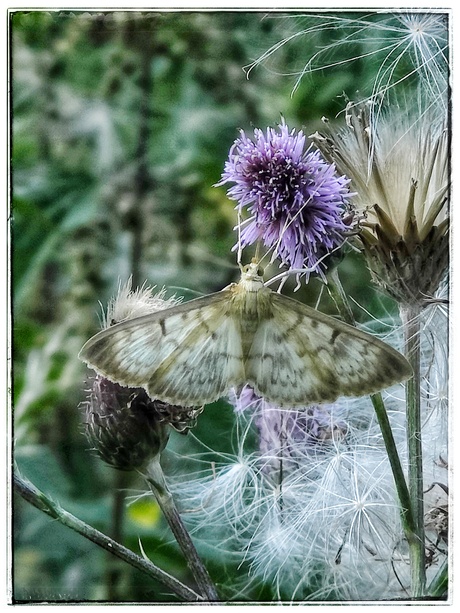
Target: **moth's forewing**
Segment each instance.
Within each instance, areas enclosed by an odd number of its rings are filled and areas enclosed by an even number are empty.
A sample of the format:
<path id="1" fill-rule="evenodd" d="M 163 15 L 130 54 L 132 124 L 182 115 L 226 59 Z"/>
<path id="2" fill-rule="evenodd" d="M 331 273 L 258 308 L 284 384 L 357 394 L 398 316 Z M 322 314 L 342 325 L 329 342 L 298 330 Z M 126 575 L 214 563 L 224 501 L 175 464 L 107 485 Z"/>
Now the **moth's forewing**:
<path id="1" fill-rule="evenodd" d="M 222 335 L 219 331 L 227 316 L 229 300 L 228 289 L 200 298 L 160 311 L 115 325 L 100 332 L 90 339 L 81 350 L 79 357 L 100 374 L 125 386 L 146 388 L 153 398 L 176 404 L 182 404 L 188 397 L 193 397 L 198 405 L 202 388 L 200 372 L 207 372 L 209 381 L 203 394 L 207 403 L 217 398 L 216 394 L 222 394 L 222 377 L 216 377 L 210 371 L 212 348 L 222 355 Z M 185 392 L 185 384 L 195 388 Z M 191 377 L 189 372 L 194 372 L 197 376 Z M 176 380 L 176 386 L 172 385 L 171 380 Z"/>
<path id="2" fill-rule="evenodd" d="M 412 370 L 406 359 L 396 350 L 373 336 L 308 307 L 297 301 L 273 292 L 271 292 L 272 318 L 261 325 L 255 337 L 246 372 L 249 381 L 261 395 L 280 406 L 296 406 L 335 401 L 339 396 L 360 396 L 376 392 L 408 378 L 412 375 Z"/>

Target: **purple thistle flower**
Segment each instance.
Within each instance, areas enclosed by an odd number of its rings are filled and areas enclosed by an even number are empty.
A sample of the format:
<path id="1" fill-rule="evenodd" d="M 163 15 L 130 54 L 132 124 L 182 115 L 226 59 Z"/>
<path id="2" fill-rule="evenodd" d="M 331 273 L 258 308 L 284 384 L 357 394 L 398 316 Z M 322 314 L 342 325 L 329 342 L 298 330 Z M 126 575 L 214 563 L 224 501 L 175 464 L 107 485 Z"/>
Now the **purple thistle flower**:
<path id="1" fill-rule="evenodd" d="M 240 211 L 246 207 L 251 216 L 242 225 L 240 238 L 241 248 L 261 240 L 269 248 L 274 247 L 273 259 L 278 256 L 284 264 L 293 269 L 306 268 L 322 273 L 319 259 L 344 242 L 344 234 L 350 227 L 344 220 L 348 200 L 351 195 L 347 186 L 350 180 L 344 176 L 338 176 L 334 165 L 326 162 L 317 149 L 304 151 L 305 137 L 302 131 L 290 130 L 283 120 L 278 131 L 268 127 L 265 135 L 261 129 L 254 129 L 254 141 L 247 137 L 242 129 L 239 137 L 231 147 L 221 180 L 217 185 L 234 182 L 226 194 L 238 203 L 236 208 Z"/>
<path id="2" fill-rule="evenodd" d="M 332 442 L 343 439 L 348 430 L 346 422 L 337 417 L 330 406 L 311 405 L 302 409 L 283 409 L 257 395 L 251 387 L 246 385 L 238 392 L 232 392 L 230 399 L 236 413 L 242 413 L 250 409 L 255 415 L 254 422 L 257 428 L 259 441 L 259 451 L 262 457 L 273 460 L 282 456 L 287 467 L 302 461 L 309 452 L 316 455 L 324 449 Z M 270 471 L 270 460 L 265 468 Z"/>

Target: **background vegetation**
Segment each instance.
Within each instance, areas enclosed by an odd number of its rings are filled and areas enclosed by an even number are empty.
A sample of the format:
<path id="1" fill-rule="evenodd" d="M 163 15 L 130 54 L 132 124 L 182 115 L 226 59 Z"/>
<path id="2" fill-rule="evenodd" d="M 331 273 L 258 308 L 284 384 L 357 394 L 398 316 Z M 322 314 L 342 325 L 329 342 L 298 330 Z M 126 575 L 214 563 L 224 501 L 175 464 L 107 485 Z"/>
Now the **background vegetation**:
<path id="1" fill-rule="evenodd" d="M 99 301 L 104 306 L 122 281 L 133 275 L 133 286 L 147 282 L 189 297 L 218 290 L 238 277 L 233 247 L 235 214 L 224 188 L 214 188 L 238 129 L 272 126 L 284 116 L 289 125 L 313 134 L 324 115 L 332 120 L 344 108 L 343 92 L 365 91 L 374 74 L 371 62 L 359 60 L 305 77 L 291 97 L 295 77 L 291 76 L 321 44 L 332 42 L 330 31 L 302 38 L 282 48 L 268 63 L 252 71 L 248 80 L 243 69 L 276 42 L 299 28 L 299 21 L 257 12 L 106 12 L 12 12 L 10 26 L 11 46 L 13 130 L 12 275 L 14 330 L 14 458 L 22 474 L 80 518 L 139 552 L 139 541 L 154 562 L 191 585 L 185 565 L 152 497 L 135 498 L 145 489 L 134 475 L 115 472 L 93 455 L 82 432 L 80 403 L 85 399 L 86 367 L 76 358 L 81 345 L 98 329 Z M 14 597 L 16 601 L 174 601 L 165 590 L 19 499 L 14 501 Z M 233 418 L 231 409 L 223 400 L 205 409 L 192 436 L 173 433 L 162 461 L 166 474 L 187 474 L 187 457 L 204 448 L 196 439 L 224 454 L 233 448 Z M 224 560 L 220 551 L 201 550 L 221 593 L 233 599 L 246 570 Z M 349 293 L 368 308 L 382 308 L 380 296 L 359 293 L 367 274 L 358 258 L 351 256 L 342 264 L 343 280 Z M 270 585 L 258 585 L 245 590 L 245 599 L 259 600 L 272 598 Z M 298 294 L 299 299 L 315 302 L 320 286 L 316 281 Z M 349 53 L 357 55 L 363 51 L 356 42 Z"/>

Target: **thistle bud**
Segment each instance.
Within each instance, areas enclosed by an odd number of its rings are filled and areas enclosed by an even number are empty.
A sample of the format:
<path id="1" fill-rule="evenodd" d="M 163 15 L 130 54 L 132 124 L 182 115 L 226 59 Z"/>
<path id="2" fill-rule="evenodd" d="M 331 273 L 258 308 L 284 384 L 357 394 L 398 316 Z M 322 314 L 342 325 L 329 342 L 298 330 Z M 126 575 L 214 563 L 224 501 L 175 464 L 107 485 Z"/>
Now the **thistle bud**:
<path id="1" fill-rule="evenodd" d="M 144 390 L 124 387 L 101 376 L 97 375 L 91 378 L 91 385 L 85 407 L 85 433 L 91 445 L 105 462 L 115 468 L 126 471 L 138 469 L 163 451 L 169 437 L 169 429 L 164 417 L 156 408 L 156 401 L 152 401 Z"/>
<path id="2" fill-rule="evenodd" d="M 173 429 L 182 434 L 186 434 L 191 429 L 196 426 L 198 416 L 203 412 L 204 407 L 183 407 L 166 403 L 159 400 L 154 401 L 156 411 L 159 413 L 163 421 L 167 422 Z"/>
<path id="3" fill-rule="evenodd" d="M 85 431 L 88 439 L 101 458 L 108 464 L 120 470 L 132 470 L 140 468 L 164 450 L 169 437 L 169 426 L 181 433 L 186 433 L 196 425 L 197 418 L 203 409 L 170 405 L 159 400 L 151 399 L 143 388 L 124 387 L 99 375 L 89 378 L 89 394 L 85 406 Z M 181 301 L 175 297 L 165 300 L 165 290 L 160 290 L 157 294 L 153 294 L 152 288 L 144 284 L 141 288 L 132 291 L 130 278 L 124 285 L 120 285 L 117 296 L 110 301 L 104 319 L 104 327 L 108 328 L 112 325 L 161 310 L 177 304 Z"/>

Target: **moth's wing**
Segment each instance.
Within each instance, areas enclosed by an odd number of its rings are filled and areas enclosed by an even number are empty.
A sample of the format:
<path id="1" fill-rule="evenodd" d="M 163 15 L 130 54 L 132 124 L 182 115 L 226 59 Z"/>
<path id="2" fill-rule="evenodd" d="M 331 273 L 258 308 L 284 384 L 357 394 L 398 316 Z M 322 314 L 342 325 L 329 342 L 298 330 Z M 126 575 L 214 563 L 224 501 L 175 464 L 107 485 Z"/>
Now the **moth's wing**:
<path id="1" fill-rule="evenodd" d="M 271 297 L 272 317 L 262 320 L 255 335 L 246 365 L 246 373 L 248 381 L 260 395 L 277 405 L 287 407 L 332 402 L 341 396 L 359 396 L 376 392 L 410 377 L 412 373 L 410 365 L 401 354 L 385 343 L 366 333 L 282 295 L 272 292 Z"/>
<path id="2" fill-rule="evenodd" d="M 230 295 L 227 289 L 217 293 L 138 318 L 115 325 L 98 333 L 83 346 L 79 357 L 100 374 L 122 385 L 145 388 L 150 396 L 175 405 L 196 406 L 211 402 L 222 396 L 231 386 L 241 384 L 244 378 L 241 337 L 239 328 L 228 314 Z"/>

